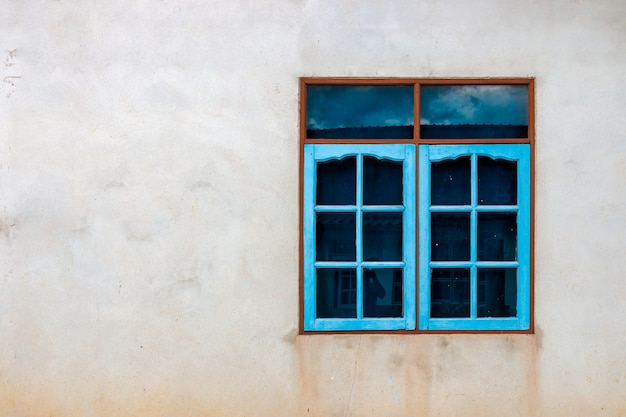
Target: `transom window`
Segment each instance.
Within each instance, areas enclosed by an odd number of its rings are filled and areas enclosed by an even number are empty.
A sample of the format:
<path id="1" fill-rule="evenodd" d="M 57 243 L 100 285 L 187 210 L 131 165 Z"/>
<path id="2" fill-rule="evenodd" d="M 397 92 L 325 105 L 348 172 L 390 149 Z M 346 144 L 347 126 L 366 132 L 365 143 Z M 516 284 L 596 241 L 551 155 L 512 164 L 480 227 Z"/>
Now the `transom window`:
<path id="1" fill-rule="evenodd" d="M 306 331 L 529 331 L 531 326 L 531 188 L 533 128 L 532 121 L 533 79 L 478 80 L 302 79 L 301 84 L 302 199 L 302 329 Z"/>

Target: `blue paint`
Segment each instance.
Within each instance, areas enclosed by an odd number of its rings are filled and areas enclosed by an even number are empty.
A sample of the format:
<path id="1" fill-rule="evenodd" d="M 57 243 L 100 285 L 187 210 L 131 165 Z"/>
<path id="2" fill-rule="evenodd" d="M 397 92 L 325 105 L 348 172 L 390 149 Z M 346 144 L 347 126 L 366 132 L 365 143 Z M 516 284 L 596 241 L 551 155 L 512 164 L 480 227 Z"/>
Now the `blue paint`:
<path id="1" fill-rule="evenodd" d="M 416 215 L 414 186 L 415 182 L 415 146 L 407 144 L 362 144 L 358 145 L 308 144 L 304 147 L 304 196 L 303 200 L 304 278 L 304 330 L 329 331 L 358 330 L 388 330 L 415 329 L 415 324 L 415 222 Z M 402 268 L 404 293 L 402 317 L 363 317 L 363 275 L 364 263 L 369 268 Z M 356 272 L 356 318 L 319 318 L 316 310 L 317 296 L 317 271 L 321 268 L 354 268 Z M 356 259 L 352 261 L 318 261 L 316 254 L 316 214 L 320 212 L 354 212 L 356 216 Z M 403 212 L 402 233 L 402 261 L 368 261 L 363 259 L 363 235 L 362 212 Z M 316 206 L 316 163 L 342 159 L 347 156 L 357 157 L 356 174 L 356 204 L 352 206 Z M 382 159 L 402 161 L 403 205 L 364 206 L 363 201 L 363 156 L 372 156 Z"/>
<path id="2" fill-rule="evenodd" d="M 419 265 L 419 328 L 423 330 L 524 330 L 530 327 L 530 147 L 526 144 L 471 144 L 467 145 L 420 145 L 419 150 Z M 437 262 L 431 261 L 430 225 L 432 212 L 470 212 L 470 261 L 453 261 Z M 470 270 L 470 313 L 468 318 L 431 318 L 431 268 L 461 268 Z M 471 204 L 467 206 L 430 206 L 430 182 L 431 163 L 451 159 L 456 159 L 463 156 L 471 156 Z M 479 261 L 477 251 L 478 213 L 517 213 L 517 261 Z M 508 268 L 517 270 L 517 296 L 515 317 L 478 317 L 478 281 L 477 272 L 479 268 Z M 517 205 L 489 206 L 478 205 L 478 156 L 487 156 L 494 159 L 501 159 L 517 162 L 517 192 L 518 200 Z"/>
<path id="3" fill-rule="evenodd" d="M 304 149 L 303 229 L 304 283 L 304 328 L 309 331 L 386 330 L 415 329 L 417 325 L 422 330 L 524 330 L 530 327 L 530 146 L 526 144 L 472 144 L 450 145 L 420 145 L 418 159 L 418 197 L 415 189 L 416 157 L 414 144 L 305 144 Z M 398 268 L 403 270 L 403 317 L 372 318 L 363 316 L 363 266 L 369 267 Z M 356 272 L 356 318 L 318 318 L 316 309 L 317 295 L 317 271 L 321 268 L 353 268 Z M 368 261 L 363 259 L 362 212 L 403 212 L 402 233 L 402 261 Z M 349 261 L 316 261 L 316 213 L 356 213 L 356 258 Z M 470 290 L 469 302 L 470 306 L 469 317 L 457 318 L 431 318 L 431 272 L 432 268 L 463 268 L 469 270 Z M 403 205 L 363 206 L 363 159 L 364 155 L 403 162 Z M 447 206 L 430 206 L 431 163 L 469 155 L 471 162 L 471 196 L 469 205 Z M 433 212 L 470 213 L 470 258 L 464 261 L 431 261 L 431 216 Z M 479 261 L 477 250 L 478 217 L 479 213 L 517 213 L 517 256 L 515 260 L 499 261 Z M 516 317 L 478 317 L 478 272 L 479 268 L 504 268 L 517 270 Z M 346 157 L 356 156 L 356 205 L 316 206 L 316 164 Z M 517 205 L 480 205 L 478 201 L 478 160 L 480 156 L 517 162 Z M 417 290 L 419 307 L 414 303 Z M 419 272 L 417 270 L 416 249 L 419 262 Z M 415 225 L 418 217 L 419 235 Z"/>

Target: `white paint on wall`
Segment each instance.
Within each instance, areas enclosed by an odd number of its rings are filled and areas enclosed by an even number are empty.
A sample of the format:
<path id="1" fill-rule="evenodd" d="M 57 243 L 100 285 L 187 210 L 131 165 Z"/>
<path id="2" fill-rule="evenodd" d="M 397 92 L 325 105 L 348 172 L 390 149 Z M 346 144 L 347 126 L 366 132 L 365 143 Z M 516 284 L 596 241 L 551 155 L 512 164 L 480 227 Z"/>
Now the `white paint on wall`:
<path id="1" fill-rule="evenodd" d="M 626 4 L 622 1 L 376 1 L 134 1 L 82 2 L 43 0 L 5 3 L 0 12 L 0 341 L 0 414 L 10 416 L 284 416 L 411 415 L 626 416 L 625 286 L 623 276 L 626 242 L 626 136 L 624 132 Z M 299 205 L 298 80 L 300 76 L 536 77 L 535 335 L 298 335 Z"/>

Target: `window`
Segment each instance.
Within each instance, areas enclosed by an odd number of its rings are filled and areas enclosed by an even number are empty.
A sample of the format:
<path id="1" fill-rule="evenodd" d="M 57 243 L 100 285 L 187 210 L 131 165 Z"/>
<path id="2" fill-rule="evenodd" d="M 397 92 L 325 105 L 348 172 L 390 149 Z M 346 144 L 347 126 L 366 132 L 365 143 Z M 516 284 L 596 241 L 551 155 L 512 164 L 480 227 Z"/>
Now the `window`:
<path id="1" fill-rule="evenodd" d="M 307 144 L 304 148 L 304 171 L 311 174 L 304 177 L 304 221 L 305 295 L 305 317 L 307 329 L 324 330 L 372 330 L 409 329 L 415 326 L 414 278 L 415 274 L 415 196 L 412 188 L 415 184 L 415 146 L 400 144 L 354 144 L 349 146 L 328 144 Z"/>
<path id="2" fill-rule="evenodd" d="M 469 145 L 420 145 L 419 164 L 420 190 L 428 190 L 419 195 L 419 262 L 419 325 L 420 329 L 445 330 L 519 330 L 529 328 L 530 266 L 530 154 L 528 144 L 473 144 Z"/>
<path id="3" fill-rule="evenodd" d="M 302 330 L 307 331 L 530 331 L 532 321 L 531 192 L 533 128 L 532 119 L 533 80 L 529 79 L 482 80 L 356 79 L 303 79 L 301 84 L 302 200 Z"/>

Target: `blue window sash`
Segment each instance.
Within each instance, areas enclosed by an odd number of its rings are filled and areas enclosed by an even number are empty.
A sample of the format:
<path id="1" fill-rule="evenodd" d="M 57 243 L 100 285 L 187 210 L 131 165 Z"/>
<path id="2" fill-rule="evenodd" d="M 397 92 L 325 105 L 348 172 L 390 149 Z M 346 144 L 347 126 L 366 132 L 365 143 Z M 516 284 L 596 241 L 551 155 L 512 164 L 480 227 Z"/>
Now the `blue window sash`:
<path id="1" fill-rule="evenodd" d="M 303 234 L 304 288 L 304 331 L 383 330 L 415 329 L 415 290 L 416 218 L 415 195 L 415 146 L 411 144 L 357 144 L 353 145 L 315 144 L 304 144 Z M 401 262 L 376 262 L 373 266 L 403 268 L 403 318 L 377 318 L 363 317 L 362 301 L 363 297 L 362 268 L 358 267 L 363 263 L 361 212 L 368 210 L 403 211 L 403 253 Z M 357 213 L 356 241 L 357 252 L 356 262 L 316 262 L 316 211 L 338 211 L 353 211 Z M 357 271 L 357 318 L 317 318 L 316 309 L 317 268 L 324 268 L 334 267 L 354 267 Z M 399 161 L 403 161 L 403 187 L 404 205 L 400 206 L 362 207 L 362 166 L 363 156 L 371 156 Z M 340 159 L 347 156 L 357 156 L 357 204 L 353 206 L 316 206 L 316 163 L 336 159 Z"/>
<path id="2" fill-rule="evenodd" d="M 419 282 L 419 330 L 527 330 L 530 325 L 530 146 L 526 144 L 465 144 L 460 145 L 419 145 Z M 471 211 L 471 254 L 469 262 L 430 262 L 430 255 L 430 214 L 439 208 L 430 204 L 431 190 L 430 181 L 431 163 L 449 159 L 455 159 L 462 156 L 470 156 L 472 161 L 471 180 L 471 206 L 446 206 L 439 209 L 447 211 Z M 476 249 L 477 212 L 509 210 L 517 210 L 518 231 L 517 240 L 518 255 L 516 261 L 496 262 L 477 262 Z M 481 266 L 517 268 L 517 317 L 477 317 L 477 269 Z M 432 267 L 461 267 L 470 269 L 470 282 L 471 290 L 469 318 L 430 318 L 431 286 L 431 271 Z M 478 206 L 477 201 L 477 156 L 485 156 L 517 162 L 517 189 L 518 201 L 517 206 Z"/>

